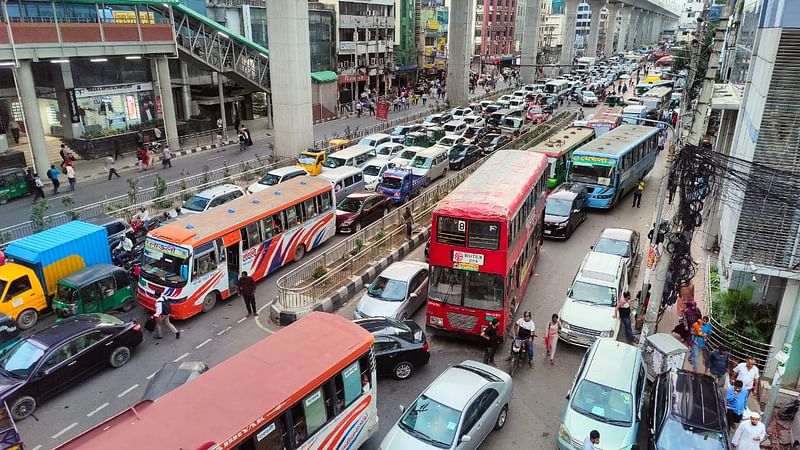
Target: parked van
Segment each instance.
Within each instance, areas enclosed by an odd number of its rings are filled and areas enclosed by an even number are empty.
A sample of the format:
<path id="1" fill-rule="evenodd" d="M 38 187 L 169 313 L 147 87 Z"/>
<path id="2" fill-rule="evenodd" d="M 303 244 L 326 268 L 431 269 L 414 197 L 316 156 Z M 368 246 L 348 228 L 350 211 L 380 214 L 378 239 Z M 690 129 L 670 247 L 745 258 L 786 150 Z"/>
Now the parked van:
<path id="1" fill-rule="evenodd" d="M 568 343 L 580 346 L 589 346 L 599 337 L 610 337 L 616 339 L 620 323 L 619 317 L 613 317 L 617 300 L 628 287 L 625 269 L 625 261 L 621 256 L 590 251 L 584 259 L 569 291 L 566 299 L 559 313 L 563 326 L 559 331 L 559 337 Z"/>
<path id="2" fill-rule="evenodd" d="M 467 128 L 467 124 L 462 120 L 453 120 L 443 125 L 446 135 L 456 135 L 461 136 Z"/>
<path id="3" fill-rule="evenodd" d="M 438 146 L 434 146 L 417 153 L 410 165 L 413 175 L 426 176 L 430 181 L 444 176 L 449 165 L 448 153 L 450 149 Z"/>
<path id="4" fill-rule="evenodd" d="M 364 191 L 364 176 L 361 168 L 343 166 L 328 170 L 323 172 L 320 176 L 330 181 L 334 189 L 336 200 L 342 199 L 353 193 Z"/>
<path id="5" fill-rule="evenodd" d="M 506 135 L 513 136 L 517 136 L 528 131 L 531 127 L 530 123 L 523 117 L 516 117 L 506 116 L 503 121 L 500 125 L 501 133 Z"/>
<path id="6" fill-rule="evenodd" d="M 362 144 L 358 144 L 346 148 L 337 152 L 330 154 L 323 163 L 322 168 L 322 172 L 344 166 L 357 167 L 362 168 L 368 160 L 376 156 L 376 152 L 375 147 Z"/>
<path id="7" fill-rule="evenodd" d="M 366 136 L 359 140 L 358 144 L 363 145 L 367 145 L 372 147 L 376 147 L 384 143 L 391 142 L 392 136 L 388 134 L 377 133 Z"/>
<path id="8" fill-rule="evenodd" d="M 595 341 L 584 356 L 572 385 L 567 394 L 556 443 L 559 450 L 572 450 L 582 447 L 584 441 L 592 430 L 597 430 L 600 434 L 603 448 L 612 449 L 626 449 L 637 442 L 637 433 L 640 424 L 644 418 L 644 393 L 646 381 L 646 372 L 641 351 L 638 347 L 630 345 L 611 339 L 603 338 Z"/>
<path id="9" fill-rule="evenodd" d="M 306 176 L 310 174 L 303 168 L 296 166 L 289 166 L 271 170 L 256 182 L 250 185 L 247 190 L 247 193 L 252 194 L 288 180 L 300 176 Z"/>

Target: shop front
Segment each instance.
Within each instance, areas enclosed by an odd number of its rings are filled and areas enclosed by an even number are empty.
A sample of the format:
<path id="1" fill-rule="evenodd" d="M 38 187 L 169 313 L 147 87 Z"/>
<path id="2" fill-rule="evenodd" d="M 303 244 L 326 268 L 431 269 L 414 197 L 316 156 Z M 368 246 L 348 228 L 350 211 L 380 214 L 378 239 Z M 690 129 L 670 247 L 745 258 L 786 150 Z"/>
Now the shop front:
<path id="1" fill-rule="evenodd" d="M 74 95 L 68 95 L 68 102 L 75 102 L 69 109 L 75 108 L 84 138 L 107 136 L 122 133 L 143 123 L 153 122 L 162 118 L 162 110 L 160 96 L 155 96 L 152 82 L 145 82 L 83 88 L 74 88 Z"/>

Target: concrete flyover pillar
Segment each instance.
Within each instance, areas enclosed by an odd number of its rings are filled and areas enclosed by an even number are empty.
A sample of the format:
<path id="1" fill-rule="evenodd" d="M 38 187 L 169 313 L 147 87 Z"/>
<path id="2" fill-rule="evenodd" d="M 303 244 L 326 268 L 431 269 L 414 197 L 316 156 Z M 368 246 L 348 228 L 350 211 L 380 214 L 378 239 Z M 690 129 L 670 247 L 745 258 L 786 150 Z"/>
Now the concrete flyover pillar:
<path id="1" fill-rule="evenodd" d="M 597 47 L 599 35 L 601 11 L 606 4 L 606 0 L 589 0 L 589 4 L 591 9 L 591 20 L 585 56 L 594 57 L 597 55 Z"/>
<path id="2" fill-rule="evenodd" d="M 182 61 L 180 62 L 181 80 L 181 91 L 183 115 L 184 120 L 188 120 L 192 114 L 192 105 L 191 90 L 188 72 L 188 65 Z"/>
<path id="3" fill-rule="evenodd" d="M 456 1 L 451 4 L 449 29 L 448 31 L 449 49 L 446 84 L 446 91 L 447 99 L 452 106 L 465 105 L 469 104 L 469 73 L 471 49 L 472 45 L 469 41 L 470 29 L 473 13 L 473 1 Z"/>
<path id="4" fill-rule="evenodd" d="M 653 36 L 651 40 L 654 44 L 657 44 L 664 29 L 664 22 L 665 24 L 664 16 L 658 15 L 654 21 L 653 32 Z"/>
<path id="5" fill-rule="evenodd" d="M 563 28 L 562 45 L 561 53 L 559 61 L 560 66 L 559 73 L 569 73 L 572 67 L 575 51 L 575 39 L 576 29 L 578 0 L 566 0 L 565 5 L 565 19 Z"/>
<path id="6" fill-rule="evenodd" d="M 314 145 L 313 125 L 308 10 L 307 2 L 300 2 L 296 0 L 271 0 L 267 3 L 268 33 L 270 56 L 270 77 L 273 108 L 276 113 L 274 117 L 274 151 L 276 156 L 293 157 L 301 151 Z"/>
<path id="7" fill-rule="evenodd" d="M 634 7 L 631 18 L 629 25 L 630 25 L 629 31 L 627 37 L 627 41 L 626 50 L 637 50 L 637 36 L 639 33 L 640 28 L 642 24 L 643 10 Z"/>
<path id="8" fill-rule="evenodd" d="M 537 72 L 536 61 L 538 50 L 540 6 L 540 0 L 523 0 L 521 21 L 522 27 L 522 45 L 520 74 L 522 82 L 528 84 L 533 83 L 536 79 Z"/>
<path id="9" fill-rule="evenodd" d="M 610 2 L 607 6 L 608 14 L 606 22 L 607 28 L 603 49 L 604 57 L 607 59 L 614 55 L 614 41 L 617 30 L 617 15 L 623 4 L 616 2 Z"/>
<path id="10" fill-rule="evenodd" d="M 43 179 L 50 165 L 43 127 L 36 95 L 35 85 L 32 70 L 32 62 L 29 60 L 20 60 L 19 65 L 14 71 L 22 105 L 26 131 L 32 155 L 34 169 Z"/>
<path id="11" fill-rule="evenodd" d="M 70 102 L 69 90 L 75 88 L 71 68 L 71 64 L 65 63 L 63 64 L 57 64 L 57 72 L 60 72 L 61 77 L 55 76 L 54 82 L 57 87 L 55 94 L 59 109 L 59 122 L 62 128 L 64 138 L 68 140 L 79 138 L 82 132 L 79 116 L 72 117 L 70 114 L 71 109 Z"/>
<path id="12" fill-rule="evenodd" d="M 625 52 L 629 49 L 628 42 L 628 37 L 632 34 L 630 28 L 632 22 L 633 12 L 633 7 L 623 5 L 620 17 L 619 35 L 617 40 L 616 51 L 619 52 Z"/>
<path id="13" fill-rule="evenodd" d="M 178 136 L 175 103 L 172 91 L 171 78 L 168 59 L 166 55 L 162 55 L 157 57 L 155 61 L 159 91 L 160 93 L 165 132 L 165 138 L 168 142 L 177 140 Z"/>

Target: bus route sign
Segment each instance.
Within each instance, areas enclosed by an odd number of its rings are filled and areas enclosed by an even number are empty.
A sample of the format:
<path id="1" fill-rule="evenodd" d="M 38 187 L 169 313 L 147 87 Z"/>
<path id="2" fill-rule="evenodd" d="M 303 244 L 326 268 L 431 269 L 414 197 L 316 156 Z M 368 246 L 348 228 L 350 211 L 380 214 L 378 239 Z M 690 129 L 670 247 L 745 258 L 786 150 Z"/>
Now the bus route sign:
<path id="1" fill-rule="evenodd" d="M 615 161 L 613 159 L 602 157 L 586 155 L 573 155 L 573 163 L 579 164 L 592 165 L 610 166 L 614 166 Z"/>

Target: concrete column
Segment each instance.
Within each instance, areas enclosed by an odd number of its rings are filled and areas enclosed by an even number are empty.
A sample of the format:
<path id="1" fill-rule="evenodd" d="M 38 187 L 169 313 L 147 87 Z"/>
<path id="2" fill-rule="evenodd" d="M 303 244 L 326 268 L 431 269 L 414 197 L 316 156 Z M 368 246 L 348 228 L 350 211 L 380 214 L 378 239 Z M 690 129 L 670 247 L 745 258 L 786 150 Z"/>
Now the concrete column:
<path id="1" fill-rule="evenodd" d="M 29 60 L 19 60 L 19 66 L 14 71 L 24 114 L 26 132 L 30 148 L 33 161 L 33 165 L 37 173 L 42 177 L 44 177 L 50 165 L 43 127 L 40 115 L 32 70 L 32 62 Z"/>
<path id="2" fill-rule="evenodd" d="M 192 114 L 191 88 L 189 83 L 188 66 L 185 62 L 182 61 L 180 62 L 181 78 L 182 85 L 181 90 L 182 104 L 184 113 L 183 115 L 183 119 L 188 120 Z"/>
<path id="3" fill-rule="evenodd" d="M 566 0 L 564 13 L 565 18 L 563 30 L 561 55 L 559 61 L 560 66 L 559 73 L 569 73 L 573 62 L 575 51 L 575 38 L 577 15 L 578 0 Z"/>
<path id="4" fill-rule="evenodd" d="M 521 23 L 522 23 L 522 45 L 520 74 L 522 82 L 528 84 L 533 83 L 536 79 L 537 72 L 536 63 L 536 59 L 538 51 L 538 37 L 540 13 L 540 0 L 523 0 Z"/>
<path id="5" fill-rule="evenodd" d="M 632 7 L 623 5 L 621 13 L 621 20 L 619 28 L 619 35 L 617 40 L 616 51 L 619 52 L 626 52 L 628 49 L 628 39 L 630 34 L 630 26 L 632 22 L 633 8 Z"/>
<path id="6" fill-rule="evenodd" d="M 589 34 L 587 40 L 586 57 L 595 57 L 597 54 L 597 47 L 599 34 L 601 10 L 606 5 L 606 0 L 589 0 L 589 4 L 591 9 L 591 18 Z"/>
<path id="7" fill-rule="evenodd" d="M 643 10 L 638 8 L 634 8 L 632 14 L 631 19 L 629 23 L 629 31 L 627 34 L 627 38 L 626 51 L 628 50 L 637 49 L 637 36 L 639 32 L 641 25 L 641 20 L 643 16 Z"/>
<path id="8" fill-rule="evenodd" d="M 71 70 L 71 64 L 66 63 L 57 65 L 56 71 L 61 73 L 60 80 L 57 73 L 54 80 L 57 85 L 60 81 L 60 89 L 56 89 L 56 97 L 59 109 L 59 121 L 62 127 L 65 139 L 74 139 L 79 138 L 82 134 L 81 122 L 73 123 L 70 113 L 70 99 L 67 93 L 67 90 L 75 88 Z"/>
<path id="9" fill-rule="evenodd" d="M 622 6 L 621 3 L 610 2 L 607 6 L 608 11 L 607 22 L 607 30 L 603 49 L 604 57 L 607 59 L 614 55 L 614 40 L 617 29 L 617 14 Z"/>
<path id="10" fill-rule="evenodd" d="M 276 156 L 294 157 L 302 150 L 312 147 L 314 143 L 313 126 L 308 10 L 307 2 L 299 2 L 295 0 L 270 0 L 267 4 L 268 34 L 270 53 L 270 70 L 272 99 L 275 111 L 280 112 L 274 116 L 274 151 Z"/>
<path id="11" fill-rule="evenodd" d="M 658 15 L 655 19 L 654 23 L 653 32 L 653 36 L 652 41 L 654 44 L 658 43 L 660 36 L 664 29 L 664 25 L 665 21 L 664 16 Z"/>
<path id="12" fill-rule="evenodd" d="M 449 30 L 448 28 L 449 51 L 447 68 L 446 89 L 447 99 L 452 106 L 465 105 L 469 103 L 469 93 L 468 86 L 471 49 L 472 43 L 468 41 L 471 35 L 470 28 L 473 17 L 473 1 L 456 1 L 451 4 Z"/>
<path id="13" fill-rule="evenodd" d="M 177 122 L 175 106 L 175 102 L 172 94 L 171 77 L 169 69 L 169 62 L 166 55 L 156 57 L 155 61 L 158 85 L 161 101 L 165 132 L 165 139 L 168 141 L 178 139 Z"/>

